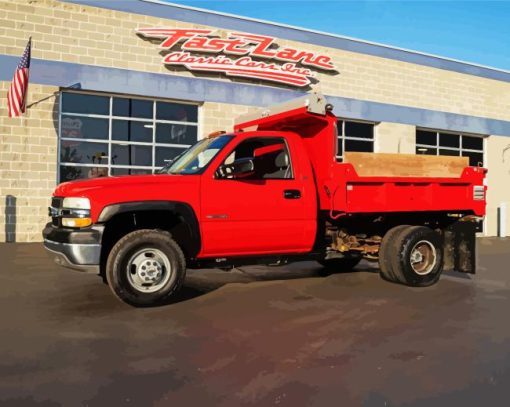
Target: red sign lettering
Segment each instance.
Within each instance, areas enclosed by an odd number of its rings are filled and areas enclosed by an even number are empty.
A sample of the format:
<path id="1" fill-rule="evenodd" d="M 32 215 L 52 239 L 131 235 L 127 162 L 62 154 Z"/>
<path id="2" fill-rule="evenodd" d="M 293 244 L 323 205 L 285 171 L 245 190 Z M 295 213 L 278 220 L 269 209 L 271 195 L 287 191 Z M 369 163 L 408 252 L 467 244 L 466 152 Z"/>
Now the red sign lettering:
<path id="1" fill-rule="evenodd" d="M 336 70 L 330 56 L 289 48 L 276 48 L 275 38 L 266 36 L 242 33 L 232 33 L 225 39 L 213 35 L 214 31 L 206 29 L 178 29 L 156 28 L 142 28 L 135 31 L 148 38 L 157 38 L 163 40 L 158 47 L 172 51 L 163 58 L 164 65 L 183 66 L 192 71 L 220 72 L 232 76 L 260 79 L 300 87 L 310 85 L 310 78 L 315 76 L 313 69 L 332 71 Z M 198 56 L 191 53 L 214 54 L 211 56 Z M 180 50 L 171 50 L 180 45 Z M 238 57 L 236 60 L 230 56 Z"/>

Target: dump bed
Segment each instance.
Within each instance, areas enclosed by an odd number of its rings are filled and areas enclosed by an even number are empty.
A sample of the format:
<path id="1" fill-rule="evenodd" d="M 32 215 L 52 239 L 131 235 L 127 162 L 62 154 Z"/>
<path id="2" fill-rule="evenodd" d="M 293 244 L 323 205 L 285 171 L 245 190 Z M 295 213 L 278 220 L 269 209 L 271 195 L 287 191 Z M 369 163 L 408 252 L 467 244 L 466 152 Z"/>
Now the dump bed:
<path id="1" fill-rule="evenodd" d="M 471 213 L 481 217 L 485 214 L 485 194 L 484 177 L 487 170 L 477 167 L 469 167 L 466 157 L 457 157 L 368 153 L 345 153 L 344 162 L 340 163 L 336 160 L 337 130 L 337 118 L 331 113 L 332 108 L 321 94 L 313 93 L 300 99 L 275 106 L 241 117 L 236 121 L 235 131 L 286 131 L 297 133 L 303 141 L 304 153 L 310 159 L 314 172 L 319 200 L 319 207 L 335 216 L 345 213 L 418 212 L 443 211 L 461 213 Z"/>
<path id="2" fill-rule="evenodd" d="M 332 178 L 324 184 L 329 193 L 330 202 L 323 209 L 331 210 L 335 212 L 356 213 L 441 211 L 447 211 L 459 213 L 471 213 L 482 217 L 485 213 L 485 187 L 483 182 L 485 169 L 476 167 L 466 167 L 456 176 L 386 176 L 382 171 L 380 176 L 361 176 L 352 163 L 338 163 L 332 167 Z M 378 154 L 372 154 L 375 161 Z M 447 160 L 446 156 L 441 158 Z"/>

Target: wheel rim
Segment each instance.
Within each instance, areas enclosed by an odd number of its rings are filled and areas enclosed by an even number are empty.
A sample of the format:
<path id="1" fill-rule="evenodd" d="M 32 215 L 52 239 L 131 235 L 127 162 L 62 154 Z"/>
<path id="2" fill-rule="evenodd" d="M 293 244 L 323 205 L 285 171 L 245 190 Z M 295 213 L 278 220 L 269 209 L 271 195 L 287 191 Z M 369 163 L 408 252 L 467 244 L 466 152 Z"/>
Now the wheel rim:
<path id="1" fill-rule="evenodd" d="M 151 293 L 157 291 L 167 284 L 170 279 L 174 277 L 174 273 L 170 262 L 168 258 L 160 249 L 146 248 L 136 251 L 131 257 L 128 262 L 126 271 L 128 281 L 133 288 L 144 293 Z"/>
<path id="2" fill-rule="evenodd" d="M 423 240 L 416 243 L 411 251 L 410 258 L 410 263 L 413 271 L 419 275 L 423 276 L 429 274 L 433 270 L 437 260 L 437 255 L 436 250 L 434 246 L 430 241 Z"/>

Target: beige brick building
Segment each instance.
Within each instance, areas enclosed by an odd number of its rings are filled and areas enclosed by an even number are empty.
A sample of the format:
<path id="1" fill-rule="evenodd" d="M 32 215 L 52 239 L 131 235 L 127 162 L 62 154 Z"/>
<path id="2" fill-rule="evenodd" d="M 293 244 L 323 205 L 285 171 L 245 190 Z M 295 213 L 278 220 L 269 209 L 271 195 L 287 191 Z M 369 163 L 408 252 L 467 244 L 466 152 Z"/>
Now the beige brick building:
<path id="1" fill-rule="evenodd" d="M 0 91 L 5 96 L 15 68 L 31 35 L 33 43 L 27 114 L 22 118 L 8 118 L 6 97 L 2 96 L 0 106 L 0 241 L 41 241 L 41 229 L 47 221 L 47 206 L 54 187 L 60 182 L 96 176 L 150 173 L 198 139 L 215 130 L 232 128 L 234 118 L 252 108 L 287 100 L 312 90 L 322 91 L 334 106 L 341 125 L 338 159 L 342 159 L 343 150 L 468 156 L 472 165 L 482 165 L 488 168 L 488 213 L 482 233 L 491 236 L 498 234 L 501 207 L 510 200 L 510 73 L 494 69 L 337 36 L 152 1 L 136 0 L 119 2 L 83 0 L 58 1 L 54 0 L 8 1 L 0 0 Z M 295 86 L 264 79 L 234 76 L 216 72 L 194 71 L 182 65 L 164 64 L 161 58 L 173 52 L 182 52 L 182 42 L 169 49 L 158 48 L 164 38 L 149 38 L 136 32 L 142 28 L 213 30 L 215 35 L 225 39 L 234 32 L 275 37 L 275 44 L 267 50 L 290 48 L 329 57 L 335 66 L 335 72 L 296 62 L 295 67 L 310 70 L 311 83 L 305 86 Z M 221 53 L 187 51 L 193 56 L 223 56 L 234 60 L 238 57 Z M 280 66 L 286 62 L 254 57 L 253 61 Z M 506 230 L 510 230 L 510 221 L 507 215 Z"/>

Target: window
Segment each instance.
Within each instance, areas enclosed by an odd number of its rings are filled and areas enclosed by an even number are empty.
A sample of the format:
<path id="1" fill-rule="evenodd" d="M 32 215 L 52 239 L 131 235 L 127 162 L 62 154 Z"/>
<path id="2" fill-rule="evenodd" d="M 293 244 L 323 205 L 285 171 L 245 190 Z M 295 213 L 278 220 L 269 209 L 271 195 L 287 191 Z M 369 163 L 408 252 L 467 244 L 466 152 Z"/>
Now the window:
<path id="1" fill-rule="evenodd" d="M 285 179 L 292 179 L 293 177 L 288 149 L 284 138 L 265 138 L 252 138 L 241 142 L 218 169 L 215 174 L 217 178 L 235 179 L 240 178 L 244 180 Z M 245 164 L 247 159 L 253 161 L 253 170 L 239 175 L 232 174 L 233 167 Z"/>
<path id="2" fill-rule="evenodd" d="M 187 148 L 196 143 L 198 135 L 198 105 L 116 96 L 69 92 L 61 93 L 59 177 L 61 182 L 77 179 L 98 177 L 111 175 L 150 174 L 182 153 Z"/>
<path id="3" fill-rule="evenodd" d="M 171 163 L 170 163 L 156 172 L 160 173 L 179 174 L 183 175 L 190 174 L 197 174 L 202 172 L 209 164 L 212 160 L 228 143 L 233 137 L 226 135 L 213 138 L 207 138 L 196 144 L 178 157 Z"/>
<path id="4" fill-rule="evenodd" d="M 416 131 L 416 154 L 438 155 L 449 156 L 462 156 L 469 157 L 469 166 L 484 166 L 484 140 L 482 136 L 467 135 L 456 133 L 441 132 L 418 129 Z"/>
<path id="5" fill-rule="evenodd" d="M 337 151 L 337 160 L 342 162 L 343 158 L 344 152 L 373 152 L 374 148 L 374 124 L 372 123 L 342 120 L 338 120 L 337 124 L 338 128 Z"/>

